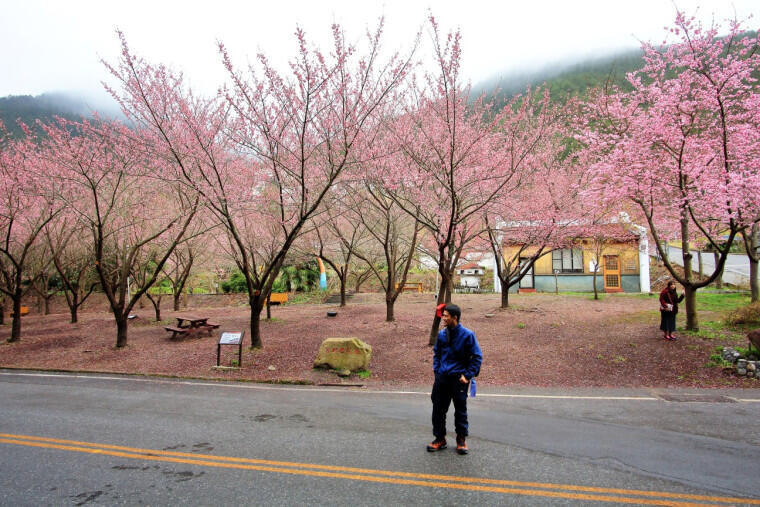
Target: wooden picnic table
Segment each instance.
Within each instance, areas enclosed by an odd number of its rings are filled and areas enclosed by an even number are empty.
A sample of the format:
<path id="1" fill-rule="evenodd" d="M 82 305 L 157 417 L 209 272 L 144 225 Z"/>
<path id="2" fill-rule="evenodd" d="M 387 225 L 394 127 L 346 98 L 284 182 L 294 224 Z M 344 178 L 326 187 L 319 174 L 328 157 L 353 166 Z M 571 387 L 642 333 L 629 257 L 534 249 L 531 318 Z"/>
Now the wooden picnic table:
<path id="1" fill-rule="evenodd" d="M 211 335 L 213 330 L 219 327 L 219 324 L 208 322 L 209 317 L 204 317 L 188 315 L 180 315 L 175 317 L 177 321 L 177 326 L 165 326 L 164 329 L 172 333 L 172 339 L 182 336 L 196 335 L 202 332 L 207 332 L 209 336 Z"/>

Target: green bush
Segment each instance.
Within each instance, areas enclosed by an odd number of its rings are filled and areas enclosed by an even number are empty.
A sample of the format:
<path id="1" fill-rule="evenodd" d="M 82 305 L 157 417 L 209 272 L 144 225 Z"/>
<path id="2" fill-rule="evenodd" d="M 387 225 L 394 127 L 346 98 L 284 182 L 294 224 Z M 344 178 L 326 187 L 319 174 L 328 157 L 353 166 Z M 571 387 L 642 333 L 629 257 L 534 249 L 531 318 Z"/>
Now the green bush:
<path id="1" fill-rule="evenodd" d="M 238 271 L 233 272 L 229 279 L 222 282 L 221 285 L 222 291 L 225 293 L 243 293 L 247 292 L 247 286 L 245 278 L 242 272 L 238 270 Z"/>

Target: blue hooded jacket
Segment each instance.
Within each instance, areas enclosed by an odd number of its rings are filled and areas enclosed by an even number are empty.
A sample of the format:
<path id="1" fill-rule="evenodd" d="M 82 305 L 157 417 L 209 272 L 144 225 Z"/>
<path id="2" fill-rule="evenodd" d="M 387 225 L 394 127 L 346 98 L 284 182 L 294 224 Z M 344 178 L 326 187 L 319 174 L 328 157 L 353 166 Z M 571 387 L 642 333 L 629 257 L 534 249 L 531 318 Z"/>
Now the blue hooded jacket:
<path id="1" fill-rule="evenodd" d="M 454 328 L 449 329 L 450 343 L 447 334 L 447 328 L 442 329 L 438 334 L 436 343 L 434 347 L 433 370 L 436 375 L 454 375 L 458 376 L 463 374 L 468 381 L 479 374 L 482 361 L 482 353 L 474 333 L 458 323 Z"/>

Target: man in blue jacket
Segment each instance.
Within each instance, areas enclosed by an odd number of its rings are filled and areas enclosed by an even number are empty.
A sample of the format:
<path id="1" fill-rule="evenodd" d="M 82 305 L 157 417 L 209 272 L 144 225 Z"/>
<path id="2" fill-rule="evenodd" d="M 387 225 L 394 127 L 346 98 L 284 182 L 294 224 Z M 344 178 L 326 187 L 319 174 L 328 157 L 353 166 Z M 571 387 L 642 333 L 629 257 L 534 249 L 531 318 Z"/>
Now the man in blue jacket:
<path id="1" fill-rule="evenodd" d="M 467 407 L 466 407 L 468 388 L 473 377 L 478 375 L 482 361 L 482 353 L 474 333 L 460 324 L 461 310 L 457 305 L 447 304 L 442 313 L 442 321 L 445 327 L 439 332 L 434 349 L 433 367 L 435 378 L 431 396 L 433 405 L 432 416 L 433 432 L 435 439 L 426 449 L 431 452 L 446 449 L 446 417 L 449 406 L 453 399 L 457 449 L 458 454 L 467 454 L 468 450 L 466 443 L 468 432 Z"/>

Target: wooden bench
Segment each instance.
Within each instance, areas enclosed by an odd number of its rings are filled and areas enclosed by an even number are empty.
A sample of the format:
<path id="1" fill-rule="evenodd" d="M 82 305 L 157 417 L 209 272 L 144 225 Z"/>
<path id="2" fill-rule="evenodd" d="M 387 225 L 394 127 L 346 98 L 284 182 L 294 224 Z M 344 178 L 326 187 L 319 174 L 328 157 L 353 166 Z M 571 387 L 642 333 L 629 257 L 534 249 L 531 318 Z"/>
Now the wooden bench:
<path id="1" fill-rule="evenodd" d="M 21 316 L 28 315 L 29 311 L 29 310 L 28 306 L 21 306 L 20 309 L 20 314 Z M 9 315 L 10 318 L 13 318 L 14 314 L 13 312 L 10 312 Z"/>
<path id="2" fill-rule="evenodd" d="M 277 305 L 289 302 L 288 301 L 288 293 L 286 292 L 281 293 L 275 292 L 270 294 L 268 300 L 269 304 L 275 304 Z"/>
<path id="3" fill-rule="evenodd" d="M 178 337 L 178 336 L 182 336 L 186 335 L 190 332 L 190 328 L 183 328 L 171 326 L 164 326 L 164 330 L 172 332 L 171 340 L 172 339 L 174 339 Z"/>
<path id="4" fill-rule="evenodd" d="M 423 282 L 405 282 L 402 289 L 402 292 L 411 291 L 415 291 L 419 293 L 423 292 Z M 400 284 L 396 282 L 396 290 L 398 290 Z"/>

